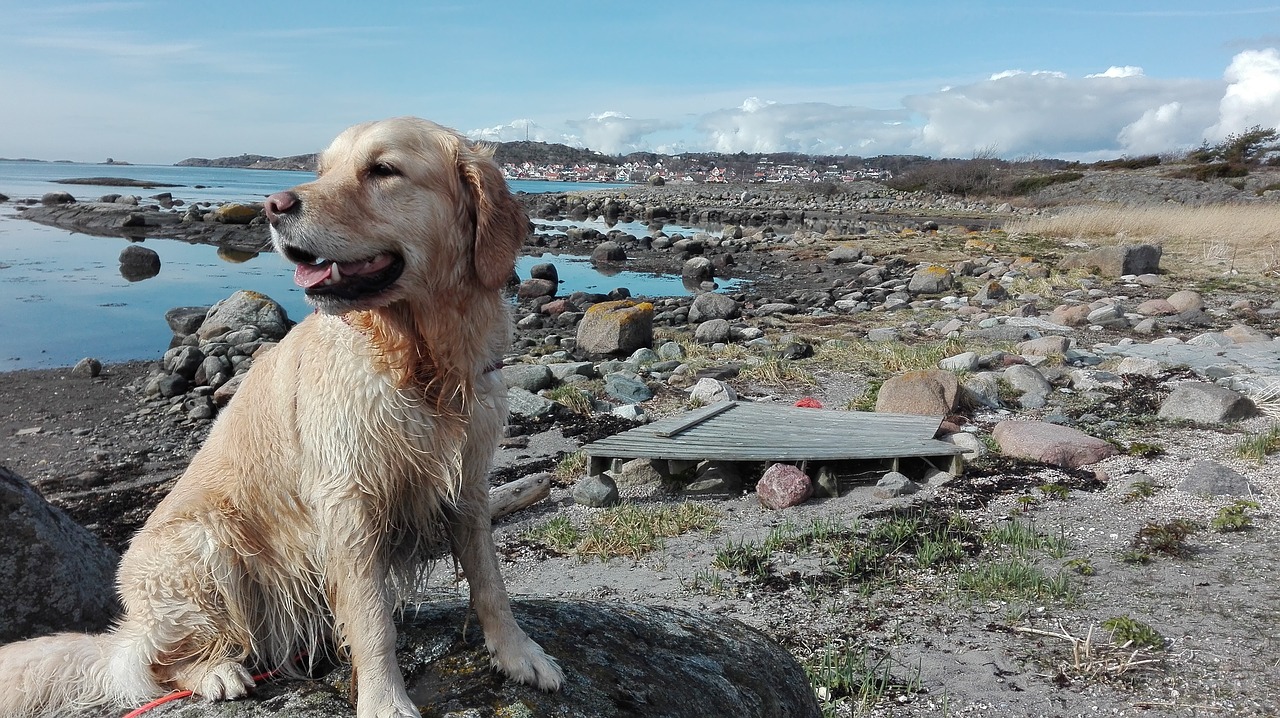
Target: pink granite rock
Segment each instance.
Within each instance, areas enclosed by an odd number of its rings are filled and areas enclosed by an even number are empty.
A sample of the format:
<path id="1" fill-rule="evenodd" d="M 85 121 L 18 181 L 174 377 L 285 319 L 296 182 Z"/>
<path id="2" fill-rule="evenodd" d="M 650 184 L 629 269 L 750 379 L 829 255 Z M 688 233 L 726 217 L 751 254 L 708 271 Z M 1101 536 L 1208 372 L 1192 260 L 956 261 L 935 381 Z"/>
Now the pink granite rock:
<path id="1" fill-rule="evenodd" d="M 804 502 L 813 495 L 813 485 L 811 479 L 795 465 L 776 463 L 767 469 L 757 484 L 756 489 L 761 504 L 767 508 L 777 510 L 797 505 Z"/>
<path id="2" fill-rule="evenodd" d="M 997 424 L 992 433 L 1002 453 L 1011 456 L 1038 461 L 1067 468 L 1074 468 L 1095 463 L 1118 453 L 1118 448 L 1106 441 L 1089 435 L 1071 427 L 1036 421 L 1005 420 Z"/>

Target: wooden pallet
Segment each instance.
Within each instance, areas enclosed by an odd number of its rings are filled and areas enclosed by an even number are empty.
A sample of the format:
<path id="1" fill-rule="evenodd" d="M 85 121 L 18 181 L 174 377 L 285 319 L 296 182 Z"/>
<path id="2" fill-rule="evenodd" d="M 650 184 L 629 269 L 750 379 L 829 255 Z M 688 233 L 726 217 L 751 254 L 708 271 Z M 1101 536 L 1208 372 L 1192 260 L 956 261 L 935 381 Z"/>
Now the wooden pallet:
<path id="1" fill-rule="evenodd" d="M 760 403 L 722 402 L 643 426 L 585 445 L 592 475 L 604 472 L 613 460 L 641 458 L 692 461 L 709 460 L 739 462 L 829 462 L 883 460 L 895 471 L 902 459 L 919 458 L 957 475 L 962 471 L 961 447 L 934 439 L 942 417 L 801 408 Z"/>

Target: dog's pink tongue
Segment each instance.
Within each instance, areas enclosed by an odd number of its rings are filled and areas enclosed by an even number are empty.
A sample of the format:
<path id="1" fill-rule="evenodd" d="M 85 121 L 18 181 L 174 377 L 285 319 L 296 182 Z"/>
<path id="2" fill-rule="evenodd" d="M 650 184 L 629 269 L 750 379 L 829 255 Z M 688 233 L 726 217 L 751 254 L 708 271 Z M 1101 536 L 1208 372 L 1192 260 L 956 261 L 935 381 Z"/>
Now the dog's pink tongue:
<path id="1" fill-rule="evenodd" d="M 319 264 L 298 264 L 296 267 L 294 280 L 297 285 L 305 289 L 314 287 L 322 283 L 331 275 L 332 267 L 332 262 L 327 261 Z"/>

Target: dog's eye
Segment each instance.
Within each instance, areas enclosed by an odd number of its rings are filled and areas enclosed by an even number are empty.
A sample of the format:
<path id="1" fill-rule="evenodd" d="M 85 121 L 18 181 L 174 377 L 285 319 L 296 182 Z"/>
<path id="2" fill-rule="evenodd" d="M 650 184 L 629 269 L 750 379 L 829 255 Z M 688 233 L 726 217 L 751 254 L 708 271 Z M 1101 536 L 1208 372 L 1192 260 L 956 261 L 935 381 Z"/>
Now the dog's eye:
<path id="1" fill-rule="evenodd" d="M 401 175 L 398 169 L 386 162 L 377 162 L 370 166 L 368 171 L 371 176 L 378 177 L 392 177 Z"/>

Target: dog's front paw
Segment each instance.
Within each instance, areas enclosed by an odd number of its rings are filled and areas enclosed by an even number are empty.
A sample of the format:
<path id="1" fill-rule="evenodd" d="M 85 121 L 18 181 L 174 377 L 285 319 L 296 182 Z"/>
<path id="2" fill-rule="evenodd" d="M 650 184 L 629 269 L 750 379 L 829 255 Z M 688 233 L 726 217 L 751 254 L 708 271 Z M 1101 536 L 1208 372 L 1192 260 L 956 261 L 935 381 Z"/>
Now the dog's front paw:
<path id="1" fill-rule="evenodd" d="M 241 664 L 233 662 L 223 662 L 215 665 L 208 669 L 199 680 L 197 686 L 193 692 L 210 700 L 230 700 L 244 697 L 255 684 L 253 677 Z"/>
<path id="2" fill-rule="evenodd" d="M 563 680 L 563 673 L 555 659 L 545 653 L 541 646 L 531 639 L 522 636 L 523 640 L 515 641 L 513 645 L 506 644 L 490 647 L 492 665 L 513 679 L 526 684 L 535 686 L 545 691 L 556 691 L 561 687 Z"/>
<path id="3" fill-rule="evenodd" d="M 366 702 L 358 699 L 357 718 L 421 718 L 421 712 L 407 696 L 396 696 L 389 702 L 373 705 L 372 701 Z"/>

